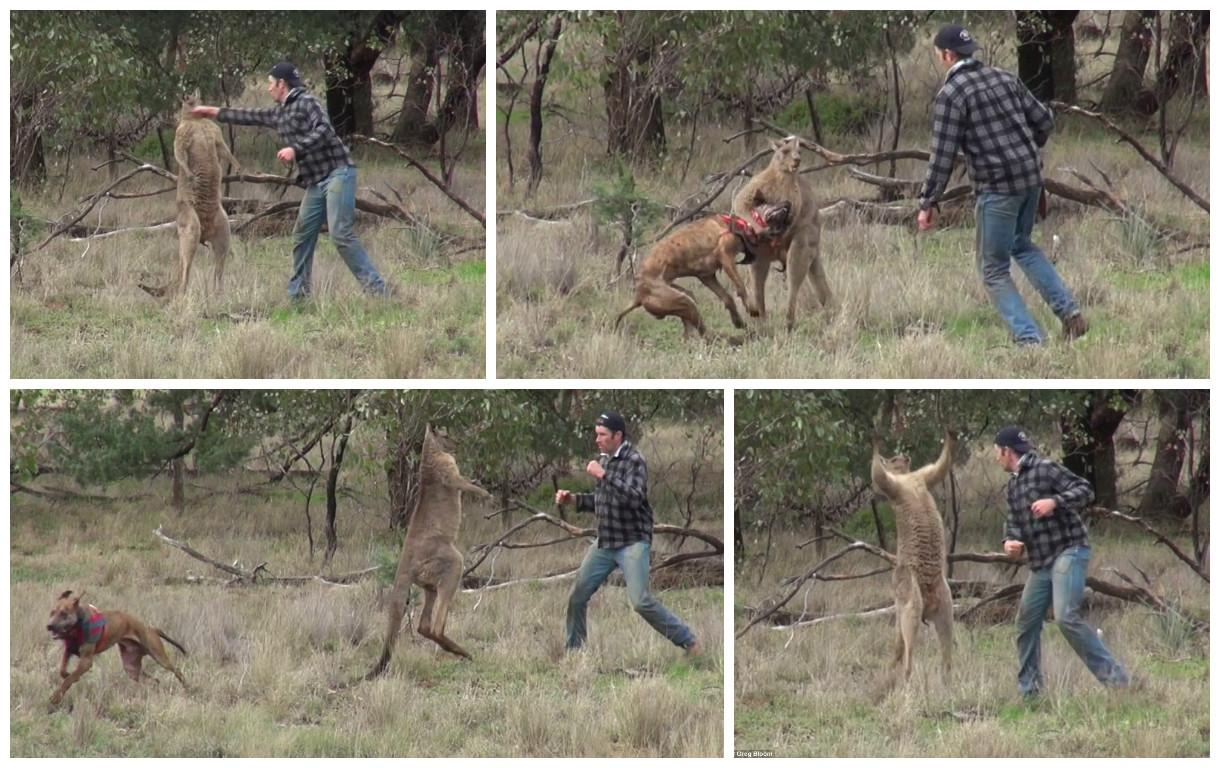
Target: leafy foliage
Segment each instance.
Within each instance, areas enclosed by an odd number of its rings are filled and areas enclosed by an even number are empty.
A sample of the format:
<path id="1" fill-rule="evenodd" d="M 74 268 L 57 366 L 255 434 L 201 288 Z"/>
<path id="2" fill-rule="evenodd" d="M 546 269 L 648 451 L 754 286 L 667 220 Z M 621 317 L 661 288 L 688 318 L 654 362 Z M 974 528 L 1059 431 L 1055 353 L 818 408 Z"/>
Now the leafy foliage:
<path id="1" fill-rule="evenodd" d="M 882 438 L 886 455 L 907 454 L 915 465 L 935 460 L 946 428 L 958 432 L 958 462 L 963 460 L 972 445 L 989 445 L 996 431 L 1007 424 L 1019 424 L 1030 430 L 1037 446 L 1048 445 L 1060 434 L 1063 414 L 1085 412 L 1093 397 L 1108 397 L 1125 409 L 1117 391 L 1036 390 L 1032 391 L 976 390 L 832 390 L 826 391 L 738 390 L 736 394 L 736 479 L 737 507 L 743 526 L 777 523 L 792 525 L 812 512 L 831 510 L 857 499 L 858 492 L 870 485 L 871 438 L 875 429 Z"/>

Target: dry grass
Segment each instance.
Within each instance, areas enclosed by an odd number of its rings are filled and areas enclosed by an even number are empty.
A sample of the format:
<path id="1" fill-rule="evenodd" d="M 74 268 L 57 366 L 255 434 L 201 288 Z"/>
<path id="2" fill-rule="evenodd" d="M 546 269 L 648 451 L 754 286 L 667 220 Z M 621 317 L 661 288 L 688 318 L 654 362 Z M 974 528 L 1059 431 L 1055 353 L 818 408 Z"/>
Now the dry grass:
<path id="1" fill-rule="evenodd" d="M 312 300 L 297 308 L 289 301 L 286 288 L 292 265 L 291 217 L 282 224 L 235 235 L 220 295 L 208 295 L 213 262 L 206 249 L 198 249 L 188 293 L 163 307 L 138 288 L 139 282 L 167 285 L 177 269 L 177 239 L 172 230 L 126 234 L 91 242 L 72 243 L 62 238 L 25 259 L 20 281 L 11 283 L 10 357 L 12 376 L 20 378 L 482 378 L 485 374 L 485 254 L 480 250 L 457 254 L 442 238 L 481 239 L 484 230 L 421 177 L 383 151 L 356 146 L 359 195 L 373 200 L 369 187 L 393 197 L 388 186 L 403 192 L 403 204 L 428 224 L 426 232 L 366 214 L 357 214 L 356 232 L 394 295 L 388 299 L 365 298 L 326 235 L 320 237 L 315 254 Z M 107 170 L 89 171 L 98 159 L 75 156 L 65 178 L 64 157 L 53 158 L 47 190 L 21 193 L 24 207 L 37 215 L 56 220 L 74 207 L 74 198 L 92 193 L 109 184 Z M 173 192 L 149 198 L 106 201 L 81 223 L 114 227 L 138 226 L 173 217 Z M 268 132 L 238 127 L 235 153 L 250 172 L 284 173 L 275 159 L 276 138 Z M 477 207 L 485 206 L 485 164 L 482 135 L 473 141 L 455 175 L 454 191 Z M 280 188 L 237 182 L 228 195 L 277 201 Z M 122 191 L 150 191 L 168 184 L 147 175 L 124 186 Z M 265 95 L 249 92 L 246 105 L 268 106 Z M 282 199 L 299 199 L 303 191 L 292 187 Z"/>
<path id="2" fill-rule="evenodd" d="M 875 695 L 889 667 L 894 630 L 891 617 L 847 619 L 791 630 L 757 626 L 735 643 L 735 748 L 773 750 L 777 756 L 1034 757 L 1120 756 L 1209 756 L 1209 640 L 1135 605 L 1107 601 L 1083 612 L 1088 623 L 1102 628 L 1109 648 L 1131 673 L 1137 685 L 1128 691 L 1109 692 L 1099 686 L 1050 622 L 1043 632 L 1043 667 L 1049 693 L 1037 704 L 1023 704 L 1016 690 L 1014 604 L 981 620 L 955 624 L 953 684 L 946 690 L 939 680 L 938 641 L 929 626 L 922 629 L 910 684 L 884 699 Z M 1115 567 L 1136 577 L 1131 561 L 1148 572 L 1165 598 L 1198 616 L 1209 615 L 1209 587 L 1164 548 L 1125 528 L 1097 523 L 1091 526 L 1093 553 L 1090 574 L 1117 581 L 1105 568 Z M 959 551 L 995 551 L 1001 526 L 1003 475 L 987 456 L 977 455 L 957 471 L 963 516 Z M 794 545 L 806 537 L 794 533 L 776 536 L 764 575 L 761 566 L 764 543 L 750 542 L 751 559 L 737 571 L 735 600 L 738 628 L 745 623 L 744 608 L 782 591 L 779 579 L 806 571 L 815 561 L 810 547 L 798 552 Z M 785 607 L 828 615 L 851 612 L 892 601 L 889 574 L 855 581 L 816 583 Z M 1023 582 L 1026 572 L 1005 577 L 996 566 L 962 563 L 955 566 L 953 578 Z M 830 568 L 835 573 L 863 572 L 877 566 L 871 556 L 854 554 Z M 870 518 L 846 522 L 857 535 L 876 541 Z"/>
<path id="3" fill-rule="evenodd" d="M 1060 324 L 1018 273 L 1016 280 L 1037 321 L 1053 341 L 1046 349 L 1028 350 L 1013 346 L 975 273 L 973 222 L 915 237 L 909 229 L 842 219 L 824 226 L 822 252 L 829 280 L 841 304 L 832 313 L 818 310 L 808 288 L 795 333 L 783 328 L 787 296 L 785 275 L 773 272 L 767 286 L 768 319 L 750 322 L 744 347 L 684 342 L 678 321 L 659 322 L 641 312 L 628 318 L 616 334 L 612 327 L 615 315 L 631 301 L 630 277 L 613 281 L 613 261 L 621 240 L 615 227 L 597 224 L 586 210 L 565 221 L 539 222 L 502 214 L 497 226 L 497 361 L 502 377 L 747 378 L 1206 378 L 1209 368 L 1209 248 L 1173 254 L 1181 245 L 1158 243 L 1136 224 L 1093 209 L 1076 210 L 1063 203 L 1034 237 L 1049 251 L 1053 234 L 1062 242 L 1051 255 L 1093 326 L 1087 338 L 1070 346 L 1059 341 Z M 541 209 L 591 198 L 613 173 L 604 160 L 604 118 L 597 99 L 559 86 L 549 92 L 581 119 L 546 123 L 546 177 L 535 200 L 523 200 L 523 183 L 508 187 L 503 136 L 497 141 L 497 210 Z M 1115 180 L 1115 192 L 1140 210 L 1207 240 L 1210 221 L 1130 149 L 1086 123 L 1061 118 L 1044 160 L 1051 176 L 1077 184 L 1067 165 L 1096 178 L 1093 163 Z M 670 156 L 657 170 L 636 169 L 636 185 L 651 199 L 678 206 L 706 191 L 699 179 L 739 165 L 753 150 L 721 140 L 738 131 L 736 118 L 727 117 L 723 125 L 700 123 L 686 173 L 689 125 L 669 125 Z M 940 76 L 921 47 L 904 59 L 907 94 L 902 147 L 927 146 L 930 102 Z M 1179 150 L 1175 168 L 1186 183 L 1201 191 L 1209 187 L 1209 143 L 1204 131 L 1191 129 Z M 850 179 L 843 169 L 815 173 L 815 191 L 823 199 L 872 197 L 875 190 Z M 724 310 L 704 287 L 690 285 L 706 322 L 722 335 L 735 333 Z M 876 136 L 833 136 L 826 140 L 836 151 L 874 151 Z M 897 176 L 920 179 L 925 164 L 899 162 Z M 526 142 L 523 124 L 513 122 L 513 144 L 520 152 Z M 726 211 L 736 183 L 709 206 Z M 614 370 L 603 371 L 604 354 L 616 352 Z M 1146 133 L 1145 144 L 1155 147 L 1155 134 Z"/>
<path id="4" fill-rule="evenodd" d="M 235 587 L 183 583 L 187 577 L 221 574 L 154 539 L 151 531 L 158 526 L 221 561 L 252 566 L 265 561 L 276 575 L 316 573 L 320 565 L 306 556 L 301 497 L 285 487 L 267 497 L 212 495 L 192 486 L 190 508 L 180 518 L 167 510 L 168 485 L 158 482 L 120 489 L 142 497 L 104 504 L 42 502 L 17 497 L 10 519 L 11 753 L 15 756 L 271 756 L 358 757 L 719 756 L 723 748 L 723 590 L 699 587 L 664 590 L 660 599 L 695 630 L 706 652 L 691 660 L 633 614 L 621 588 L 606 586 L 589 605 L 590 643 L 580 654 L 563 654 L 563 620 L 570 580 L 458 595 L 447 629 L 475 658 L 460 662 L 414 634 L 403 635 L 386 676 L 339 691 L 333 687 L 368 672 L 380 652 L 384 629 L 383 586 L 369 582 L 350 587 Z M 128 611 L 167 631 L 189 650 L 183 671 L 195 690 L 186 694 L 174 679 L 148 662 L 159 683 L 135 684 L 125 677 L 116 653 L 108 651 L 64 699 L 71 707 L 46 715 L 60 651 L 40 621 L 56 594 L 69 587 L 103 607 Z M 331 570 L 340 573 L 383 561 L 392 572 L 400 544 L 385 532 L 380 490 L 353 471 L 343 481 L 362 484 L 340 506 L 340 549 Z M 538 549 L 504 551 L 479 569 L 498 578 L 534 576 L 577 566 L 584 545 L 570 543 Z M 690 460 L 676 439 L 659 434 L 641 446 L 656 467 L 673 467 L 652 485 L 659 521 L 677 522 L 666 488 L 678 488 Z M 469 501 L 459 547 L 497 539 L 501 524 Z M 717 470 L 700 485 L 700 508 L 714 511 L 697 526 L 722 531 L 722 474 Z M 200 479 L 199 484 L 224 490 L 255 478 Z M 658 551 L 672 546 L 658 536 Z M 537 540 L 554 535 L 538 529 Z"/>

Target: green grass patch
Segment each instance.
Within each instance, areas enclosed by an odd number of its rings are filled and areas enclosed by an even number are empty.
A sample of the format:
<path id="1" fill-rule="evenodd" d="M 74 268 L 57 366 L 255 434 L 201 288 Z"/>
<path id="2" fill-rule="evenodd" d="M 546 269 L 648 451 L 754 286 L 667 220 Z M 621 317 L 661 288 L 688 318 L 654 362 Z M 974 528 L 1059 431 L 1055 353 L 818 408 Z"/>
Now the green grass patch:
<path id="1" fill-rule="evenodd" d="M 1209 291 L 1209 263 L 1199 263 L 1186 265 L 1168 270 L 1117 271 L 1113 272 L 1113 280 L 1118 286 L 1132 290 L 1143 291 L 1162 291 L 1168 288 L 1179 286 L 1184 289 L 1202 292 Z"/>

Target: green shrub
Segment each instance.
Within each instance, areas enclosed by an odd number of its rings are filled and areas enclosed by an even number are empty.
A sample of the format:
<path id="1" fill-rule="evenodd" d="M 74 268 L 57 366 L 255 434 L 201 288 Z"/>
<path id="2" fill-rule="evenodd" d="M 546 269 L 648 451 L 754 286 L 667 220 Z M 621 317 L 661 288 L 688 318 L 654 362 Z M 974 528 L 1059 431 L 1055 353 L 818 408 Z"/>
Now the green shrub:
<path id="1" fill-rule="evenodd" d="M 132 148 L 131 154 L 145 162 L 161 164 L 163 157 L 160 142 L 156 133 L 146 137 Z M 176 133 L 171 130 L 164 132 L 166 146 L 171 148 Z"/>
<path id="2" fill-rule="evenodd" d="M 884 108 L 883 102 L 874 95 L 857 91 L 845 93 L 827 92 L 814 95 L 814 101 L 824 133 L 840 136 L 865 133 L 882 113 Z M 796 99 L 776 117 L 780 124 L 812 133 L 807 101 L 803 99 Z"/>
<path id="3" fill-rule="evenodd" d="M 24 209 L 19 195 L 15 187 L 10 183 L 10 245 L 13 253 L 20 253 L 29 245 L 29 241 L 38 235 L 44 227 L 44 222 Z"/>

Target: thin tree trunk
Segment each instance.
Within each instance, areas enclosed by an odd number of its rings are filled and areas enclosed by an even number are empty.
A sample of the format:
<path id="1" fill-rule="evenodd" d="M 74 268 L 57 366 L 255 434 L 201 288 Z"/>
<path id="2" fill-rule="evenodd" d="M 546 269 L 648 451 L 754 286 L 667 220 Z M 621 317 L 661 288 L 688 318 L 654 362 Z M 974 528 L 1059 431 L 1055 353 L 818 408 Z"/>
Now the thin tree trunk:
<path id="1" fill-rule="evenodd" d="M 185 503 L 184 494 L 184 476 L 185 472 L 184 457 L 177 457 L 172 462 L 172 504 L 176 512 L 180 515 L 184 510 Z M 179 402 L 174 405 L 173 414 L 173 425 L 180 434 L 184 432 L 185 424 L 185 416 L 183 404 Z"/>
<path id="2" fill-rule="evenodd" d="M 31 95 L 23 95 L 16 98 L 16 108 L 12 110 L 10 126 L 10 179 L 21 185 L 41 183 L 46 177 L 46 165 L 41 131 L 34 125 L 33 112 L 36 106 L 36 99 Z M 15 101 L 10 97 L 10 104 Z"/>
<path id="3" fill-rule="evenodd" d="M 341 433 L 332 444 L 331 455 L 331 464 L 327 477 L 326 496 L 327 502 L 325 531 L 327 543 L 322 565 L 328 566 L 338 547 L 336 518 L 337 518 L 337 485 L 339 473 L 341 469 L 344 455 L 353 424 L 353 416 L 349 414 L 346 419 Z"/>
<path id="4" fill-rule="evenodd" d="M 557 14 L 553 18 L 549 35 L 539 46 L 536 62 L 536 75 L 531 89 L 530 106 L 530 125 L 528 155 L 530 174 L 525 197 L 532 198 L 542 178 L 543 170 L 541 143 L 543 123 L 542 118 L 542 107 L 543 93 L 549 74 L 550 66 L 562 27 L 562 16 Z"/>

